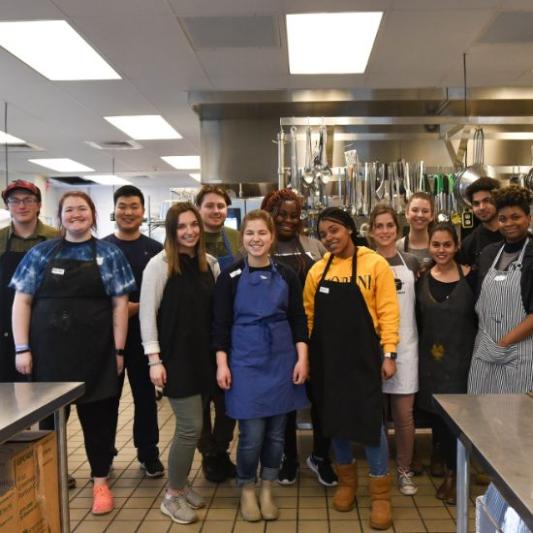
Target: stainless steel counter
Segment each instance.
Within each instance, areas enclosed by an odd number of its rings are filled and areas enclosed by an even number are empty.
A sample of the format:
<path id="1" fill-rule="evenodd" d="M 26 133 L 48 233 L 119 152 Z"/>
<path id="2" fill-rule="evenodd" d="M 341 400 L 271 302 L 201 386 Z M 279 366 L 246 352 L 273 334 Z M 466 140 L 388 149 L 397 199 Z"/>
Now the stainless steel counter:
<path id="1" fill-rule="evenodd" d="M 494 483 L 507 501 L 518 513 L 529 527 L 533 529 L 533 399 L 525 394 L 511 395 L 434 395 L 435 399 L 440 412 L 458 437 L 457 492 L 457 532 L 467 532 L 468 516 L 468 507 L 467 503 L 469 483 L 468 460 L 471 451 L 493 479 Z"/>
<path id="2" fill-rule="evenodd" d="M 60 489 L 61 519 L 62 533 L 70 532 L 68 502 L 66 430 L 64 407 L 83 395 L 85 387 L 84 383 L 0 383 L 0 444 L 6 441 L 21 431 L 54 413 L 57 434 Z"/>

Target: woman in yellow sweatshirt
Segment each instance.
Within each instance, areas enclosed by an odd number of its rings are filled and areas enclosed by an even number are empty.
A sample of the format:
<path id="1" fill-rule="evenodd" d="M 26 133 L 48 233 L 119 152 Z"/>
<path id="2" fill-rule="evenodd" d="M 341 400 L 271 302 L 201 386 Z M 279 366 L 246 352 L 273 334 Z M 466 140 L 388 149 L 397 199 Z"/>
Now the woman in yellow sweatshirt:
<path id="1" fill-rule="evenodd" d="M 337 208 L 327 208 L 319 215 L 317 226 L 321 241 L 329 252 L 310 269 L 304 287 L 304 302 L 310 333 L 311 377 L 325 436 L 331 436 L 336 457 L 339 482 L 333 501 L 333 507 L 341 512 L 353 509 L 357 487 L 357 473 L 350 442 L 355 441 L 364 445 L 370 471 L 369 488 L 372 503 L 370 526 L 379 529 L 388 529 L 392 523 L 390 497 L 391 480 L 388 468 L 388 448 L 383 426 L 382 405 L 382 379 L 388 379 L 395 374 L 396 346 L 398 342 L 399 312 L 393 273 L 385 259 L 370 249 L 356 245 L 356 226 L 349 214 Z"/>

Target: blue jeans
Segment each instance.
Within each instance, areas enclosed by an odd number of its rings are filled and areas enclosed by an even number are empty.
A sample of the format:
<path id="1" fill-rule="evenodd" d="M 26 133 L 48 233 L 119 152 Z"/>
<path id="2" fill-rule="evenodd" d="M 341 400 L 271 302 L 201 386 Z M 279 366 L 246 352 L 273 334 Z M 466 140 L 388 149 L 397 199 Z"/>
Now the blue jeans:
<path id="1" fill-rule="evenodd" d="M 239 437 L 237 449 L 237 485 L 240 487 L 247 484 L 252 484 L 256 482 L 257 470 L 260 461 L 261 471 L 260 478 L 264 480 L 276 480 L 283 453 L 286 414 L 262 418 L 239 420 Z"/>
<path id="2" fill-rule="evenodd" d="M 389 471 L 388 462 L 389 458 L 388 441 L 383 426 L 382 425 L 379 446 L 365 446 L 364 449 L 369 467 L 369 474 L 374 477 L 387 475 Z M 348 440 L 333 438 L 332 443 L 336 459 L 338 464 L 351 464 L 353 460 L 352 442 Z"/>

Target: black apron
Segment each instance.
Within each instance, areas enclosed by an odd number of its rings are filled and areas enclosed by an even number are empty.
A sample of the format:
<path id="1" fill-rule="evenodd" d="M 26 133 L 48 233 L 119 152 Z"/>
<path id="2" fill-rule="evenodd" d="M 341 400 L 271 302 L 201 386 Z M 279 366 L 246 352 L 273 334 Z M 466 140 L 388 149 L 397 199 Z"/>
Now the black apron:
<path id="1" fill-rule="evenodd" d="M 419 390 L 416 404 L 422 409 L 429 412 L 435 412 L 432 395 L 443 393 L 466 393 L 468 376 L 477 329 L 474 294 L 463 274 L 461 266 L 457 265 L 460 278 L 449 297 L 444 302 L 436 302 L 429 289 L 429 272 L 421 279 L 417 296 L 417 303 L 421 319 L 419 343 Z"/>
<path id="2" fill-rule="evenodd" d="M 113 332 L 112 299 L 106 294 L 96 259 L 96 240 L 92 239 L 93 258 L 88 261 L 57 258 L 65 242 L 61 240 L 49 261 L 40 289 L 34 295 L 30 327 L 30 342 L 33 358 L 33 380 L 39 382 L 85 382 L 87 392 L 76 402 L 81 403 L 93 402 L 118 395 L 118 380 Z"/>
<path id="3" fill-rule="evenodd" d="M 160 348 L 160 355 L 167 373 L 167 381 L 163 391 L 166 396 L 173 398 L 182 398 L 200 394 L 209 394 L 215 392 L 216 378 L 216 363 L 210 345 L 212 317 L 212 302 L 214 287 L 214 278 L 209 266 L 207 272 L 199 272 L 197 259 L 180 255 L 180 263 L 182 274 L 169 277 L 166 283 L 157 317 Z"/>
<path id="4" fill-rule="evenodd" d="M 15 271 L 25 255 L 28 251 L 16 252 L 11 250 L 11 244 L 12 234 L 7 238 L 6 249 L 0 258 L 0 382 L 16 382 L 27 381 L 27 377 L 17 372 L 15 365 L 15 347 L 12 332 L 12 309 L 15 292 L 9 285 Z M 44 241 L 45 237 L 39 240 Z"/>
<path id="5" fill-rule="evenodd" d="M 381 348 L 372 319 L 363 296 L 357 284 L 357 248 L 352 259 L 352 275 L 350 283 L 324 280 L 334 257 L 331 255 L 316 290 L 314 305 L 314 322 L 310 345 L 311 380 L 324 435 L 359 442 L 373 447 L 379 445 L 382 413 Z"/>

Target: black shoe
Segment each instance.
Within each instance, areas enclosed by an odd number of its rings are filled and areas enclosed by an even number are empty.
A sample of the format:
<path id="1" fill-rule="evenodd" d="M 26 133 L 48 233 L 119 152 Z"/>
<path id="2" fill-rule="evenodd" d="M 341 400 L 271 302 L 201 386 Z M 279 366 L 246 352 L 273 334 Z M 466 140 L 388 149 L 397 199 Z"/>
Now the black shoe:
<path id="1" fill-rule="evenodd" d="M 144 470 L 147 477 L 154 478 L 158 478 L 163 476 L 165 471 L 164 467 L 159 458 L 158 458 L 140 463 L 140 467 Z"/>
<path id="2" fill-rule="evenodd" d="M 76 488 L 76 480 L 72 475 L 68 474 L 67 477 L 67 485 L 68 489 L 72 489 Z"/>
<path id="3" fill-rule="evenodd" d="M 335 486 L 338 484 L 338 480 L 337 476 L 332 467 L 329 459 L 319 458 L 311 454 L 306 461 L 307 465 L 316 475 L 318 480 L 322 485 L 327 486 Z"/>
<path id="4" fill-rule="evenodd" d="M 223 469 L 225 469 L 227 479 L 232 479 L 236 477 L 236 466 L 231 460 L 227 452 L 223 452 L 219 454 L 219 460 L 223 466 Z"/>
<path id="5" fill-rule="evenodd" d="M 225 481 L 229 477 L 227 472 L 228 468 L 226 462 L 222 456 L 222 454 L 207 454 L 203 456 L 202 465 L 204 476 L 208 481 L 215 483 L 220 483 Z M 227 460 L 231 463 L 228 456 Z"/>
<path id="6" fill-rule="evenodd" d="M 299 468 L 299 464 L 296 460 L 288 458 L 284 455 L 280 469 L 278 473 L 278 483 L 281 485 L 291 485 L 296 482 Z"/>

